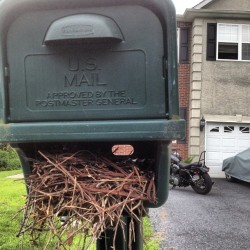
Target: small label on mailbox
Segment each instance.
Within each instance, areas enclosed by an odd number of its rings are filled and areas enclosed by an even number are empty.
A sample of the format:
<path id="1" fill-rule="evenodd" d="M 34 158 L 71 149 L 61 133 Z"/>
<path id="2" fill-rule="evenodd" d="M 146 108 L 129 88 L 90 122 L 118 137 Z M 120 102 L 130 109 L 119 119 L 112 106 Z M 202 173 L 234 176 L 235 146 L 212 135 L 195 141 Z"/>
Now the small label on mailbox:
<path id="1" fill-rule="evenodd" d="M 71 26 L 66 26 L 62 28 L 62 35 L 66 37 L 69 36 L 88 36 L 94 34 L 94 29 L 92 25 L 69 25 Z"/>

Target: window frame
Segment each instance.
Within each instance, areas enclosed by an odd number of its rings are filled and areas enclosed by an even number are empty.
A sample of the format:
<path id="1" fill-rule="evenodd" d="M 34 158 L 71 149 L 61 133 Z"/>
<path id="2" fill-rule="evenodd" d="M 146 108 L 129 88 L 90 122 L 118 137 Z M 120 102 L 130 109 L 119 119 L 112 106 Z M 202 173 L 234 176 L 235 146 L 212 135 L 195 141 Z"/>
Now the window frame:
<path id="1" fill-rule="evenodd" d="M 243 42 L 243 38 L 242 36 L 243 34 L 242 29 L 243 31 L 243 26 L 248 26 L 250 29 L 250 24 L 246 24 L 228 23 L 217 23 L 217 29 L 216 38 L 217 36 L 216 43 L 216 61 L 237 61 L 246 62 L 250 62 L 250 58 L 249 60 L 243 60 L 242 57 L 242 45 L 245 44 L 249 44 L 250 46 L 250 40 L 249 43 Z M 230 44 L 234 43 L 238 45 L 238 59 L 220 59 L 219 56 L 219 43 L 226 43 Z M 238 37 L 237 42 L 227 41 L 220 41 L 219 36 L 220 38 L 220 30 L 219 26 L 221 25 L 236 26 L 238 27 Z"/>
<path id="2" fill-rule="evenodd" d="M 180 49 L 180 29 L 181 28 L 177 27 L 177 63 L 179 63 Z"/>

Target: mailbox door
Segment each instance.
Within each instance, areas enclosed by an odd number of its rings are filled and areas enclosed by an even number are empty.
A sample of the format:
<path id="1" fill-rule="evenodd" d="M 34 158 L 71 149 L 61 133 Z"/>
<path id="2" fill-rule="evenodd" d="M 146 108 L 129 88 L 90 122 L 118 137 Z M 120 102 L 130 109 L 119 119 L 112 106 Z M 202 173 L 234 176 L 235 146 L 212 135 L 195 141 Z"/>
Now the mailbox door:
<path id="1" fill-rule="evenodd" d="M 164 38 L 162 25 L 158 17 L 150 10 L 142 6 L 116 6 L 98 7 L 59 9 L 48 10 L 46 9 L 27 11 L 18 16 L 10 25 L 7 36 L 7 57 L 9 68 L 9 82 L 8 96 L 9 122 L 34 121 L 100 120 L 120 119 L 161 118 L 166 117 L 167 92 L 165 88 L 164 55 Z"/>

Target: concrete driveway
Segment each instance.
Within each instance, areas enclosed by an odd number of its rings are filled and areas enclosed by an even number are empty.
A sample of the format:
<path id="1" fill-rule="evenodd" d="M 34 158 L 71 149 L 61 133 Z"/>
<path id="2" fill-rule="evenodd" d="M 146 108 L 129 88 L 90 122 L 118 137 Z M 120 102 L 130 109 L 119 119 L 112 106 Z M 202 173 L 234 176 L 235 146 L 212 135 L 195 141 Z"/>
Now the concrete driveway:
<path id="1" fill-rule="evenodd" d="M 191 250 L 195 249 L 202 250 L 236 250 L 250 249 L 250 183 L 230 183 L 223 179 L 212 179 L 215 183 L 210 193 L 204 196 L 195 193 L 190 187 L 186 188 L 176 188 L 170 191 L 168 201 L 160 208 L 150 210 L 151 219 L 154 223 L 155 230 L 163 240 L 161 250 Z"/>

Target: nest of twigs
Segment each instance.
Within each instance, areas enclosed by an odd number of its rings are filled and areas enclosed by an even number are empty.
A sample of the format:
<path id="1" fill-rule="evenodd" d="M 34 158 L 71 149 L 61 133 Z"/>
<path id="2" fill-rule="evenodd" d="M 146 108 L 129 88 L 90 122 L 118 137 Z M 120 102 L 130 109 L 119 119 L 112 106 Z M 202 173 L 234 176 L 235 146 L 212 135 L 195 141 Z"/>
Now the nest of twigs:
<path id="1" fill-rule="evenodd" d="M 33 171 L 26 181 L 28 185 L 29 192 L 27 196 L 27 200 L 24 209 L 24 218 L 18 235 L 28 234 L 35 245 L 42 233 L 40 232 L 47 232 L 46 241 L 43 249 L 48 249 L 51 240 L 55 241 L 55 248 L 60 249 L 67 249 L 67 247 L 72 245 L 74 240 L 78 239 L 80 245 L 78 249 L 87 249 L 90 244 L 100 238 L 105 230 L 114 230 L 113 248 L 115 244 L 116 233 L 119 227 L 124 229 L 124 220 L 122 220 L 124 214 L 130 215 L 132 221 L 140 222 L 142 215 L 147 213 L 144 204 L 145 201 L 156 202 L 154 179 L 152 172 L 139 169 L 135 160 L 128 159 L 126 160 L 115 162 L 103 157 L 97 156 L 89 152 L 84 151 L 80 151 L 74 154 L 62 154 L 58 155 L 39 152 L 41 156 L 41 161 L 33 161 Z M 130 231 L 130 237 L 133 241 L 133 227 Z"/>

